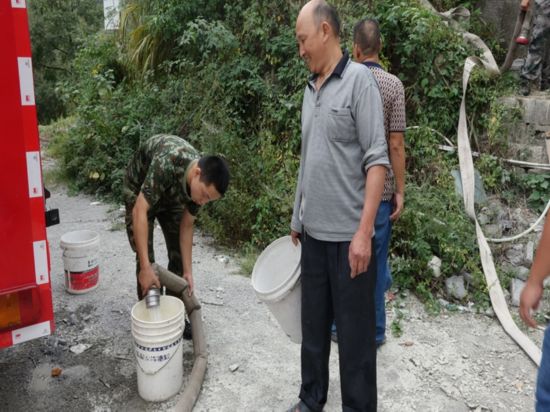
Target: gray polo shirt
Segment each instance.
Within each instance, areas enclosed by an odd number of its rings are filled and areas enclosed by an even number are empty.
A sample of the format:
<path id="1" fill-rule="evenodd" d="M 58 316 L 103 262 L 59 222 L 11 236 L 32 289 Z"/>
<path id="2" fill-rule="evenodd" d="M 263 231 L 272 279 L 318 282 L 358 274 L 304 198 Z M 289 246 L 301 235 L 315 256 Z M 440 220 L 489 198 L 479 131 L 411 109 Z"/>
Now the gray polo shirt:
<path id="1" fill-rule="evenodd" d="M 371 166 L 378 165 L 390 167 L 384 129 L 382 103 L 377 84 L 370 70 L 365 66 L 351 61 L 346 52 L 331 75 L 317 92 L 314 86 L 315 76 L 311 77 L 304 93 L 301 118 L 302 130 L 301 158 L 291 228 L 301 233 L 303 228 L 314 238 L 325 241 L 350 241 L 358 228 L 364 203 L 366 173 Z"/>

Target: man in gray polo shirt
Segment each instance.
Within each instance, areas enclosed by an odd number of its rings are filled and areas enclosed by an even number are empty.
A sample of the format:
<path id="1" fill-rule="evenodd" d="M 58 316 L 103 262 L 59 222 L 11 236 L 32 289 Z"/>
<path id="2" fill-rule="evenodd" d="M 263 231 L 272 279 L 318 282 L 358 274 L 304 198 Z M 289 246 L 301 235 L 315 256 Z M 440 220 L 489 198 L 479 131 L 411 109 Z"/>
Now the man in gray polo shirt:
<path id="1" fill-rule="evenodd" d="M 372 240 L 374 221 L 384 187 L 384 180 L 389 162 L 384 129 L 381 97 L 372 74 L 365 66 L 351 62 L 347 53 L 341 51 L 339 38 L 340 24 L 336 10 L 322 0 L 312 0 L 302 8 L 296 22 L 296 35 L 301 56 L 312 73 L 304 93 L 302 112 L 302 136 L 301 159 L 291 229 L 293 241 L 302 243 L 301 279 L 302 285 L 302 340 L 301 357 L 302 381 L 299 402 L 290 411 L 321 411 L 327 399 L 331 325 L 334 318 L 339 332 L 339 355 L 343 411 L 377 411 L 374 289 L 376 281 L 376 266 Z"/>

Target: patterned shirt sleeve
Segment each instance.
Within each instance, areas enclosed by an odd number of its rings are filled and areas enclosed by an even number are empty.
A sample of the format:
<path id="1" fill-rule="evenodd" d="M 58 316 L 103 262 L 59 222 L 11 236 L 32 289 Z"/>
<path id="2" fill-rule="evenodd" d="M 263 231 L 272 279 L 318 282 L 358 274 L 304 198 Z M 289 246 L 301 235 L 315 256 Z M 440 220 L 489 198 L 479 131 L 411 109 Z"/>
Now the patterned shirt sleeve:
<path id="1" fill-rule="evenodd" d="M 404 88 L 401 82 L 397 81 L 395 92 L 395 98 L 393 101 L 393 105 L 392 109 L 390 113 L 389 124 L 389 132 L 404 132 L 406 128 L 405 101 Z"/>

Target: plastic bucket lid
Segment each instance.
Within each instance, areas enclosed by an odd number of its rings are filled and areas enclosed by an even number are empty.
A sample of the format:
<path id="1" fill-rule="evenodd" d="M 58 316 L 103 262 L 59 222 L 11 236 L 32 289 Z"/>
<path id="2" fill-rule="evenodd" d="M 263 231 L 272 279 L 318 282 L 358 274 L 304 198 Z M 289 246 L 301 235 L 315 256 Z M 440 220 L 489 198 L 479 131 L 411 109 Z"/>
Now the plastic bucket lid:
<path id="1" fill-rule="evenodd" d="M 292 289 L 298 280 L 300 275 L 300 266 L 301 244 L 295 245 L 293 244 L 290 236 L 285 236 L 274 241 L 261 253 L 256 262 L 253 269 L 251 282 L 254 289 L 260 299 L 266 302 L 274 302 L 283 299 Z"/>

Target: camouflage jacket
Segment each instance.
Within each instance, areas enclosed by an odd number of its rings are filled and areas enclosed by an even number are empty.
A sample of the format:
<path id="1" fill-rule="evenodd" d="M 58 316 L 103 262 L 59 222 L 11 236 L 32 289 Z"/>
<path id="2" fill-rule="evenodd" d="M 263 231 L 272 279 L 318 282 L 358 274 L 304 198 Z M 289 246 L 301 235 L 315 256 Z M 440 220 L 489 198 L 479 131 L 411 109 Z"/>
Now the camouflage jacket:
<path id="1" fill-rule="evenodd" d="M 196 215 L 200 207 L 195 203 L 191 199 L 186 179 L 189 166 L 195 160 L 199 159 L 200 155 L 187 141 L 177 136 L 161 134 L 152 137 L 141 144 L 128 165 L 124 181 L 123 195 L 126 204 L 133 204 L 141 191 L 152 209 L 148 212 L 153 214 L 158 211 L 181 206 L 188 210 L 192 215 Z"/>

